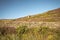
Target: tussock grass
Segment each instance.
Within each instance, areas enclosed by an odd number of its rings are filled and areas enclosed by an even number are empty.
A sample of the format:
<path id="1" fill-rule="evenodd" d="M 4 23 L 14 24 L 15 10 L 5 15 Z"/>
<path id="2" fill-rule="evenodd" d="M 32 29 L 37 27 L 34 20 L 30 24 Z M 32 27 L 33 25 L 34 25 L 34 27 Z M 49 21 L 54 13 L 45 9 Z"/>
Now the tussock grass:
<path id="1" fill-rule="evenodd" d="M 0 28 L 0 40 L 60 40 L 60 29 L 56 28 L 57 29 L 46 27 L 35 27 L 29 28 L 26 26 L 19 26 L 19 27 L 15 29 L 15 31 L 16 33 L 9 34 L 8 31 L 7 34 L 3 34 L 2 32 L 3 30 L 3 32 L 8 30 L 5 28 Z M 1 31 L 1 29 L 2 29 L 2 30 Z"/>

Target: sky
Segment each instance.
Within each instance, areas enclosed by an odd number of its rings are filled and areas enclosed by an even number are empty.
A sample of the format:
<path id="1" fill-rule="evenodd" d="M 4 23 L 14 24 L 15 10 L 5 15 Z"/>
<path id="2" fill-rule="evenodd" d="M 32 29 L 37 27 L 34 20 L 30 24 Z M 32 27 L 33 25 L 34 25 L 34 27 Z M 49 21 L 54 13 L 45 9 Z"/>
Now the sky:
<path id="1" fill-rule="evenodd" d="M 30 15 L 35 15 L 36 14 L 45 12 L 51 10 L 58 8 L 60 8 L 60 0 L 0 0 L 0 19 L 13 19 L 22 17 Z"/>

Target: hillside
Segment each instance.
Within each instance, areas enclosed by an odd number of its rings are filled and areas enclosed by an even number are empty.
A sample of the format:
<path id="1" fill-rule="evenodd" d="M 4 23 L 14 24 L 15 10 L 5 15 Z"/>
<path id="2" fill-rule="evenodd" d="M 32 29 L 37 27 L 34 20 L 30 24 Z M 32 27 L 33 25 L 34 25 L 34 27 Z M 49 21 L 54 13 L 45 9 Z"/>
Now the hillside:
<path id="1" fill-rule="evenodd" d="M 22 21 L 36 21 L 34 22 L 38 21 L 37 22 L 43 21 L 47 22 L 45 21 L 50 22 L 51 22 L 55 21 L 53 22 L 60 21 L 60 8 L 57 9 L 51 10 L 41 14 L 33 15 L 32 16 L 28 16 L 21 18 L 17 19 L 19 22 L 19 20 Z"/>
<path id="2" fill-rule="evenodd" d="M 39 14 L 35 15 L 32 15 L 28 16 L 15 19 L 4 19 L 2 20 L 1 18 L 0 23 L 0 40 L 60 40 L 60 8 L 52 10 Z"/>
<path id="3" fill-rule="evenodd" d="M 20 25 L 27 25 L 28 24 L 28 26 L 34 25 L 35 26 L 43 24 L 46 25 L 47 24 L 48 25 L 49 22 L 50 27 L 52 25 L 54 24 L 54 25 L 57 24 L 59 26 L 60 25 L 60 8 L 57 9 L 51 10 L 44 13 L 38 14 L 37 15 L 26 16 L 27 17 L 17 18 L 17 19 L 11 19 L 10 21 L 8 18 L 7 20 L 0 20 L 0 28 L 1 26 L 7 26 L 7 27 L 16 27 L 16 26 L 20 26 Z M 52 24 L 51 22 L 53 22 Z M 33 23 L 33 22 L 35 22 Z M 44 22 L 45 22 L 45 23 Z M 39 24 L 40 23 L 40 24 Z M 51 24 L 50 24 L 51 23 Z"/>

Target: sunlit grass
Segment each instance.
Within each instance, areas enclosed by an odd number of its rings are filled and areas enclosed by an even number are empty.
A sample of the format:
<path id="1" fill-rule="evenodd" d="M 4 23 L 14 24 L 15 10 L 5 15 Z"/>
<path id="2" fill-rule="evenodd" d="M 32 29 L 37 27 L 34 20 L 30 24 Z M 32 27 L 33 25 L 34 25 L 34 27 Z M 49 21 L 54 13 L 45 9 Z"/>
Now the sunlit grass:
<path id="1" fill-rule="evenodd" d="M 8 33 L 4 35 L 3 35 L 1 31 L 0 32 L 0 40 L 60 40 L 60 29 L 57 28 L 55 29 L 47 27 L 37 27 L 29 28 L 26 26 L 18 26 L 20 27 L 16 28 L 16 34 L 12 33 L 14 34 L 10 34 Z M 2 29 L 3 29 L 3 28 L 2 27 Z"/>

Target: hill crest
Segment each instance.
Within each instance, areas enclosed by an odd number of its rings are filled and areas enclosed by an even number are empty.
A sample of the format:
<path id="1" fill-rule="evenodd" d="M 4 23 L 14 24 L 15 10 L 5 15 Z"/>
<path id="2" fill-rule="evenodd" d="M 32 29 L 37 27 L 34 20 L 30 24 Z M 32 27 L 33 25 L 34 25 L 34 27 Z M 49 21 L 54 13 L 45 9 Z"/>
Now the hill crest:
<path id="1" fill-rule="evenodd" d="M 47 12 L 40 14 L 28 16 L 16 19 L 16 21 L 31 21 L 29 22 L 34 21 L 60 21 L 60 8 L 52 10 L 51 10 Z"/>

